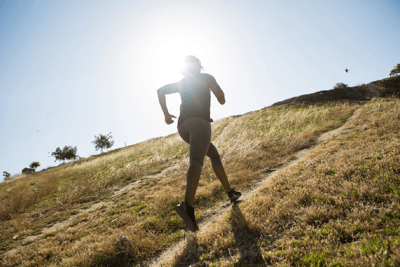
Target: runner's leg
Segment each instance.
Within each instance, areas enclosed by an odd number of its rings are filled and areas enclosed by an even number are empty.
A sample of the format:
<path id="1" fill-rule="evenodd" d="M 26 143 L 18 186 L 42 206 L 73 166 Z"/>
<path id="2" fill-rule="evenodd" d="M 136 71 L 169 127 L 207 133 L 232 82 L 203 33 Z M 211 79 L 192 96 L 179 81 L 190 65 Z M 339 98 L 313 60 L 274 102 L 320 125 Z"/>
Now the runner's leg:
<path id="1" fill-rule="evenodd" d="M 195 166 L 190 166 L 187 172 L 187 180 L 185 196 L 185 201 L 189 206 L 193 207 L 195 198 L 195 195 L 199 182 L 200 175 L 202 170 Z"/>
<path id="2" fill-rule="evenodd" d="M 194 117 L 186 119 L 182 126 L 178 129 L 181 136 L 185 141 L 189 143 L 190 147 L 190 166 L 187 173 L 187 181 L 185 197 L 185 201 L 187 205 L 193 207 L 194 202 L 195 198 L 195 194 L 197 189 L 202 168 L 205 156 L 208 150 L 210 144 L 211 134 L 211 127 L 210 123 L 203 119 Z M 189 134 L 185 134 L 187 131 Z"/>
<path id="3" fill-rule="evenodd" d="M 221 160 L 220 156 L 215 146 L 210 142 L 209 148 L 207 152 L 207 156 L 211 159 L 213 169 L 216 175 L 224 187 L 226 191 L 226 192 L 230 192 L 232 188 L 231 188 Z"/>

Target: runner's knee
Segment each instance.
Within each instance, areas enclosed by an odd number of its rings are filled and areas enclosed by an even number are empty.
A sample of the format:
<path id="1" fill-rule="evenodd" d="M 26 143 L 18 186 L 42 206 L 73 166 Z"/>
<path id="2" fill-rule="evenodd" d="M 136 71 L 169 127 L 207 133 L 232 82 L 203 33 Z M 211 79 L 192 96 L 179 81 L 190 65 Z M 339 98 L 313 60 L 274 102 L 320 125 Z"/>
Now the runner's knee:
<path id="1" fill-rule="evenodd" d="M 221 158 L 220 158 L 219 154 L 215 157 L 210 158 L 211 160 L 212 166 L 219 165 L 217 164 L 222 164 Z"/>
<path id="2" fill-rule="evenodd" d="M 196 160 L 192 160 L 190 163 L 190 167 L 195 167 L 199 169 L 200 170 L 202 169 L 203 163 L 205 161 Z"/>
<path id="3" fill-rule="evenodd" d="M 207 152 L 207 155 L 210 159 L 213 167 L 214 166 L 220 164 L 222 164 L 222 162 L 219 154 L 218 151 L 215 146 L 211 143 L 210 142 L 209 148 Z"/>

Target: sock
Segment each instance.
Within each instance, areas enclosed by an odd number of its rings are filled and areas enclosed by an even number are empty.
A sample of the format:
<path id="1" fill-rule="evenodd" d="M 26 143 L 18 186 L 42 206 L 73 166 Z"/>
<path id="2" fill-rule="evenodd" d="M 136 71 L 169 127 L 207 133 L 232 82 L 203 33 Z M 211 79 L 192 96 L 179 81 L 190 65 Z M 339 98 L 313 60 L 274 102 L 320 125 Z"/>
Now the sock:
<path id="1" fill-rule="evenodd" d="M 197 225 L 195 221 L 194 208 L 186 204 L 186 212 L 189 216 L 192 221 Z"/>

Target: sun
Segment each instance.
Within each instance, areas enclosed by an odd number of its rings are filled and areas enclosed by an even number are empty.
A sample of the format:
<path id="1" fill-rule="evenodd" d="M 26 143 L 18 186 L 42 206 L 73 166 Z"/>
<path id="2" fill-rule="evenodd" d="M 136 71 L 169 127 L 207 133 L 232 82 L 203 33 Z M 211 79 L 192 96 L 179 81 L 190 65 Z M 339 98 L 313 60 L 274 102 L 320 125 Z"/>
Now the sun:
<path id="1" fill-rule="evenodd" d="M 212 57 L 214 52 L 210 45 L 213 41 L 209 39 L 208 33 L 199 30 L 199 26 L 192 21 L 185 23 L 170 20 L 166 20 L 162 26 L 159 21 L 147 26 L 145 30 L 146 34 L 145 38 L 146 46 L 141 56 L 142 62 L 145 62 L 146 73 L 150 75 L 149 79 L 154 86 L 160 86 L 178 81 L 183 77 L 180 71 L 183 58 L 189 55 L 197 56 L 203 62 L 207 61 L 207 58 Z"/>
<path id="2" fill-rule="evenodd" d="M 206 53 L 202 48 L 196 41 L 189 37 L 183 36 L 176 34 L 166 35 L 162 42 L 159 43 L 154 52 L 151 59 L 153 68 L 153 73 L 157 81 L 164 82 L 171 82 L 177 79 L 183 78 L 180 72 L 183 63 L 182 59 L 188 55 L 193 55 L 199 57 L 199 58 Z"/>

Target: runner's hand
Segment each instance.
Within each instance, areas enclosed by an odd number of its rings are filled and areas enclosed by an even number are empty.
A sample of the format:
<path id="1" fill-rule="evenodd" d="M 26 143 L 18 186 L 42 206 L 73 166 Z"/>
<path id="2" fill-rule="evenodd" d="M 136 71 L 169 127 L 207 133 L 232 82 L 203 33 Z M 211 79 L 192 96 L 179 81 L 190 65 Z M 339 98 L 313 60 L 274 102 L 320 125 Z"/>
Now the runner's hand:
<path id="1" fill-rule="evenodd" d="M 176 118 L 174 115 L 168 114 L 166 115 L 165 116 L 165 121 L 167 125 L 168 123 L 168 125 L 173 123 L 174 122 L 172 118 Z"/>

